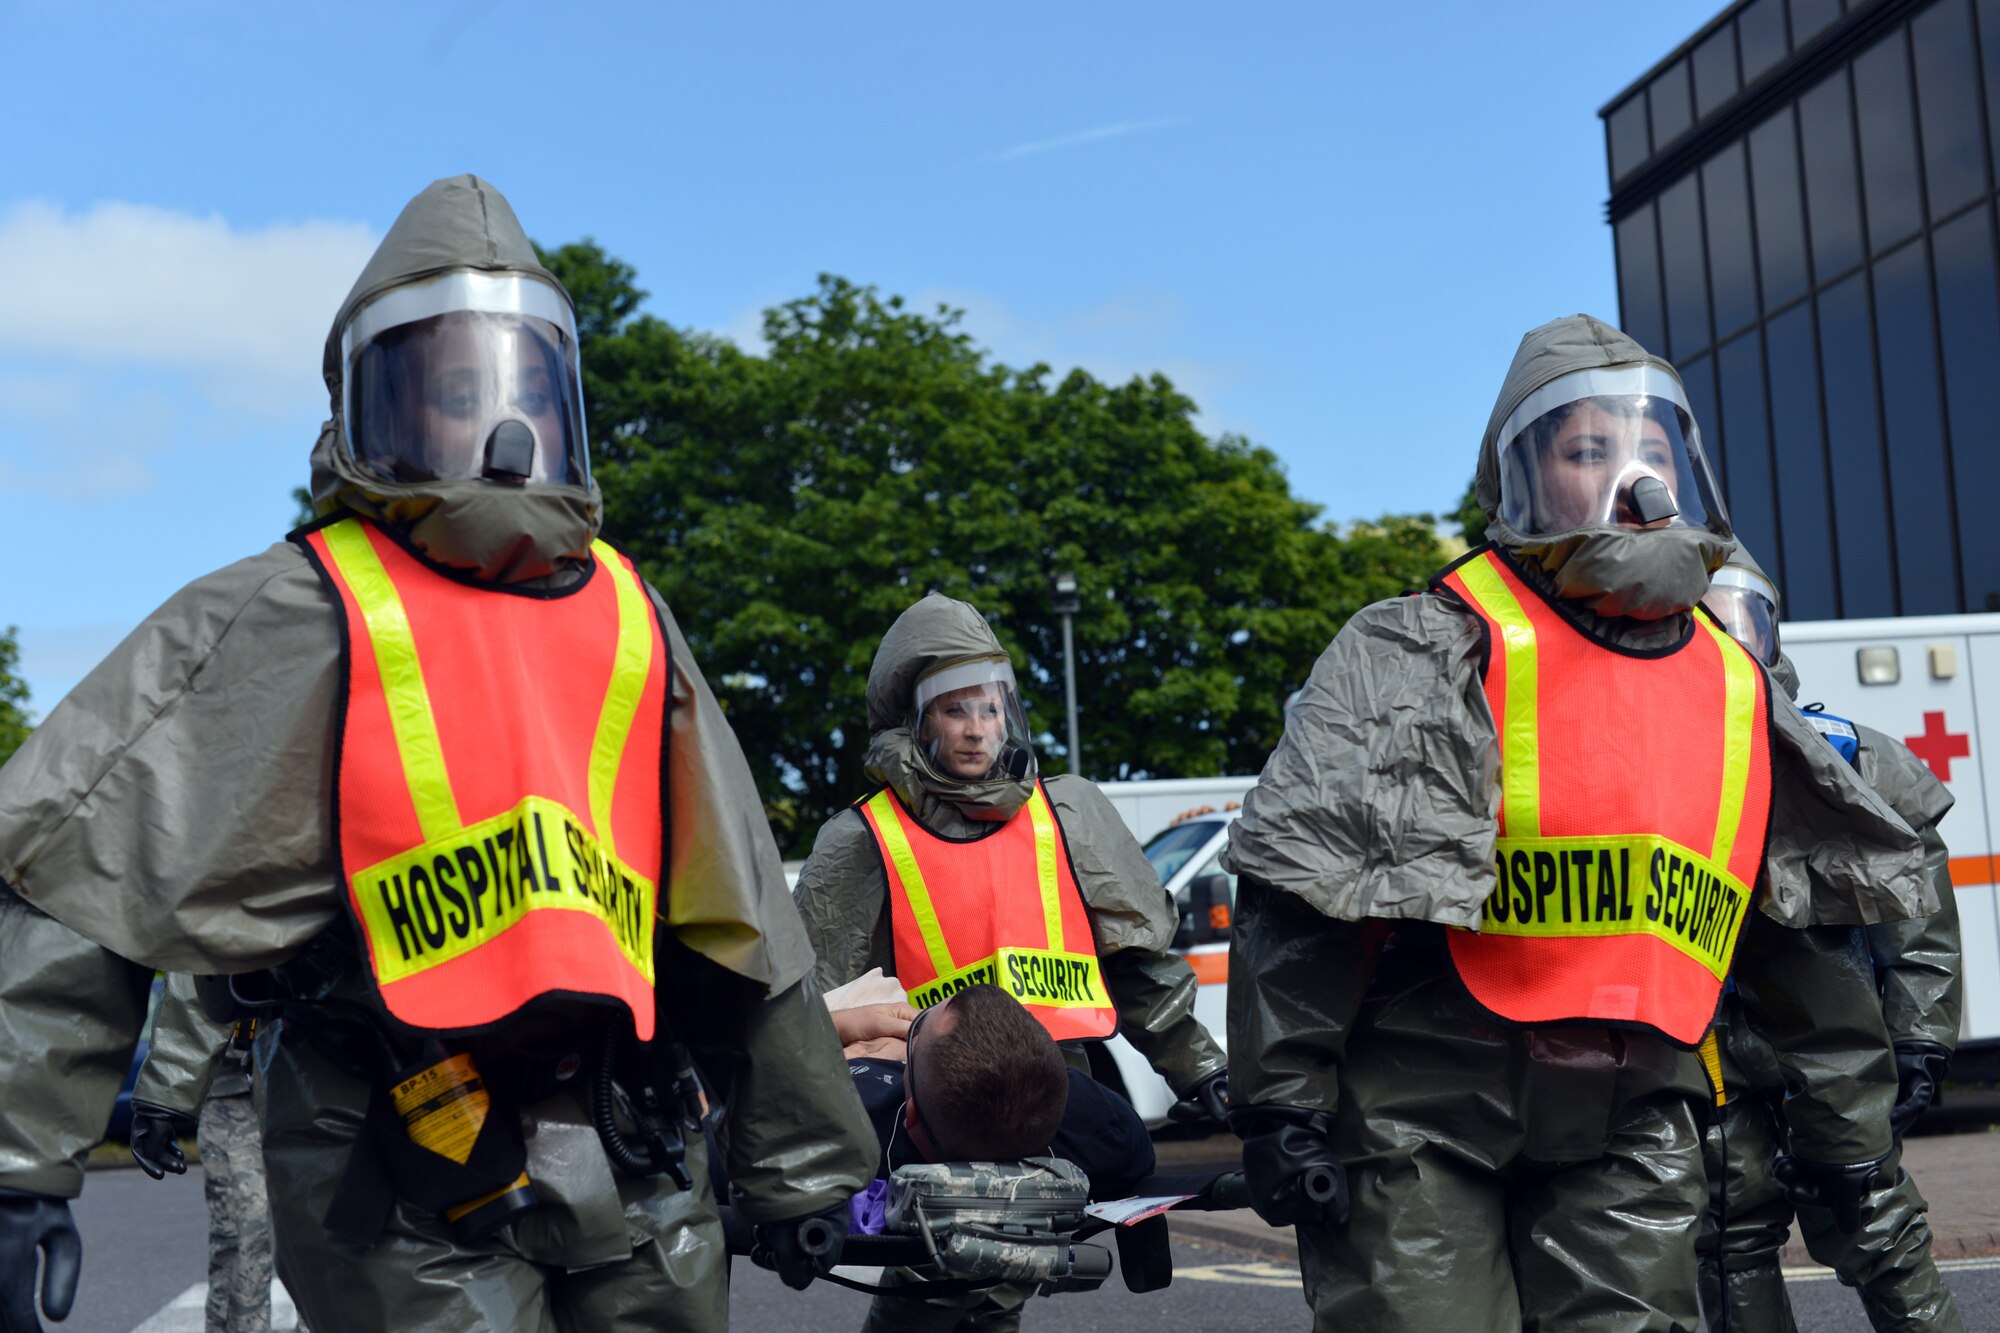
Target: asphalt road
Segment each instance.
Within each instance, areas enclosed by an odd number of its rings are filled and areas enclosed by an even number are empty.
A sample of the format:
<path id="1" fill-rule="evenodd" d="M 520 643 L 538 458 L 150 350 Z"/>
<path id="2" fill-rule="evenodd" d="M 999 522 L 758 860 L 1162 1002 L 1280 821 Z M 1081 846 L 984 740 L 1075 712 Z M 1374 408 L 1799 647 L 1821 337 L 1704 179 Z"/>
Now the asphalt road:
<path id="1" fill-rule="evenodd" d="M 49 1333 L 126 1333 L 153 1318 L 205 1277 L 205 1212 L 198 1166 L 185 1177 L 154 1183 L 135 1170 L 92 1171 L 75 1211 L 86 1244 L 82 1286 L 72 1318 Z M 1069 1333 L 1159 1333 L 1160 1329 L 1263 1330 L 1306 1329 L 1310 1322 L 1295 1269 L 1265 1254 L 1204 1241 L 1176 1238 L 1174 1283 L 1168 1290 L 1141 1296 L 1127 1292 L 1116 1274 L 1100 1292 L 1037 1299 L 1028 1306 L 1024 1327 Z M 731 1304 L 737 1329 L 827 1333 L 861 1326 L 869 1298 L 821 1283 L 801 1294 L 786 1290 L 775 1277 L 738 1260 Z M 1790 1290 L 1800 1326 L 1807 1333 L 1868 1333 L 1856 1296 L 1827 1277 L 1800 1271 L 1791 1275 Z M 2000 1328 L 2000 1258 L 1957 1261 L 1944 1265 L 1967 1328 Z M 198 1308 L 184 1308 L 178 1325 L 169 1313 L 153 1326 L 199 1328 Z"/>

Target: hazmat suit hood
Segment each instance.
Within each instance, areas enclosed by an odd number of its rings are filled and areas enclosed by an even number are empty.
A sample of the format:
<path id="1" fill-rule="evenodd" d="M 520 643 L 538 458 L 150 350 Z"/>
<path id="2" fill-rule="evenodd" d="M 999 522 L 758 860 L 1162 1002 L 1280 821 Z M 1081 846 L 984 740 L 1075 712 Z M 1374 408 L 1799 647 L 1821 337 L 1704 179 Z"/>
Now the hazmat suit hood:
<path id="1" fill-rule="evenodd" d="M 986 659 L 1004 659 L 1008 656 L 984 618 L 970 604 L 932 592 L 903 612 L 885 634 L 871 665 L 866 694 L 871 742 L 863 763 L 869 779 L 889 785 L 920 820 L 934 803 L 947 802 L 968 818 L 993 821 L 1009 820 L 1026 802 L 1037 776 L 1032 759 L 1024 776 L 965 780 L 943 775 L 923 757 L 917 738 L 915 698 L 918 682 L 943 666 Z"/>
<path id="2" fill-rule="evenodd" d="M 391 481 L 358 463 L 345 445 L 343 333 L 356 312 L 388 290 L 454 271 L 519 274 L 545 281 L 569 303 L 568 294 L 540 262 L 508 202 L 490 183 L 470 174 L 436 181 L 406 205 L 357 280 L 333 322 L 324 354 L 324 376 L 331 395 L 331 413 L 312 452 L 311 498 L 322 515 L 342 506 L 395 529 L 432 560 L 487 582 L 514 583 L 545 579 L 585 562 L 601 523 L 602 501 L 596 482 L 511 486 L 485 480 Z"/>
<path id="3" fill-rule="evenodd" d="M 1512 527 L 1501 514 L 1501 428 L 1532 393 L 1573 371 L 1648 366 L 1680 382 L 1673 368 L 1621 332 L 1588 315 L 1577 314 L 1536 328 L 1522 338 L 1483 437 L 1475 485 L 1476 497 L 1488 521 L 1487 538 L 1546 575 L 1558 597 L 1584 605 L 1601 616 L 1656 621 L 1688 610 L 1700 599 L 1733 546 L 1733 531 L 1717 496 L 1704 526 L 1683 525 L 1656 530 L 1635 530 L 1604 522 L 1548 534 L 1530 534 Z"/>

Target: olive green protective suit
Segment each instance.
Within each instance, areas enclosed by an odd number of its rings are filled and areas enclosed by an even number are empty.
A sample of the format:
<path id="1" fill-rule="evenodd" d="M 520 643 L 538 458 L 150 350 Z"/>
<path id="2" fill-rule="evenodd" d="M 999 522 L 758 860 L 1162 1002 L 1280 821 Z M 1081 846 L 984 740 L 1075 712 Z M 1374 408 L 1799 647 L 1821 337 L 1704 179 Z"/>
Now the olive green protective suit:
<path id="1" fill-rule="evenodd" d="M 1085 777 L 1059 774 L 1044 784 L 1062 831 L 1121 1032 L 1180 1095 L 1226 1066 L 1225 1054 L 1192 1013 L 1198 983 L 1187 961 L 1169 952 L 1178 914 L 1149 861 L 1108 799 Z M 927 830 L 947 838 L 971 839 L 996 831 L 1025 805 L 1036 775 L 969 782 L 946 779 L 919 758 L 913 731 L 915 686 L 922 675 L 954 661 L 1005 656 L 985 618 L 966 603 L 933 592 L 903 612 L 885 635 L 871 666 L 867 694 L 872 739 L 864 767 L 871 780 L 891 787 Z M 871 829 L 857 808 L 826 821 L 800 874 L 795 894 L 817 959 L 817 980 L 829 990 L 877 967 L 896 975 L 887 873 Z M 955 1321 L 906 1297 L 877 1299 L 869 1328 L 951 1328 Z M 997 1329 L 1016 1326 L 1023 1292 L 1009 1290 L 994 1299 L 951 1303 L 967 1312 L 961 1328 Z M 1087 1070 L 1087 1060 L 1076 1042 L 1062 1045 L 1071 1064 Z"/>
<path id="2" fill-rule="evenodd" d="M 257 1114 L 253 1104 L 247 1045 L 236 1043 L 237 1025 L 211 1021 L 201 1009 L 193 977 L 176 973 L 169 978 L 152 1022 L 150 1046 L 134 1087 L 133 1099 L 180 1113 L 195 1121 L 208 1219 L 208 1288 L 204 1320 L 209 1333 L 269 1333 L 273 1255 L 268 1186 Z"/>
<path id="3" fill-rule="evenodd" d="M 1730 1333 L 1795 1330 L 1779 1261 L 1795 1211 L 1770 1169 L 1783 1148 L 1784 1086 L 1773 1054 L 1730 995 L 1718 1016 L 1727 1107 L 1706 1138 L 1710 1202 L 1699 1245 L 1703 1306 L 1717 1322 L 1725 1299 Z M 1958 913 L 1938 824 L 1953 802 L 1949 791 L 1905 745 L 1882 733 L 1856 723 L 1860 743 L 1855 763 L 1860 775 L 1920 833 L 1940 908 L 1928 916 L 1868 926 L 1861 932 L 1880 990 L 1867 1001 L 1880 1009 L 1892 1044 L 1924 1043 L 1951 1051 L 1956 1045 L 1963 1009 Z M 1797 1208 L 1799 1229 L 1811 1255 L 1857 1289 L 1874 1328 L 1881 1330 L 1949 1330 L 1963 1327 L 1950 1293 L 1931 1258 L 1927 1204 L 1899 1161 L 1900 1147 L 1861 1206 L 1862 1227 L 1851 1236 L 1840 1233 L 1826 1209 Z"/>
<path id="4" fill-rule="evenodd" d="M 80 1189 L 80 1157 L 100 1135 L 143 1016 L 148 969 L 234 974 L 287 963 L 346 912 L 336 869 L 333 768 L 343 676 L 340 611 L 296 545 L 283 543 L 192 583 L 153 614 L 64 700 L 0 773 L 0 1101 L 0 1188 L 69 1198 Z M 398 1200 L 379 1241 L 366 1250 L 332 1238 L 321 1225 L 360 1129 L 370 1090 L 282 1022 L 262 1031 L 256 1047 L 281 1275 L 316 1331 L 722 1327 L 727 1316 L 726 1257 L 698 1134 L 689 1149 L 693 1188 L 615 1175 L 574 1093 L 519 1108 L 540 1207 L 478 1245 L 453 1242 L 437 1218 Z M 660 1014 L 690 1046 L 727 1110 L 720 1136 L 742 1215 L 755 1223 L 802 1217 L 840 1204 L 870 1179 L 878 1149 L 848 1077 L 748 767 L 670 612 L 650 586 L 672 658 L 658 991 Z M 374 294 L 431 273 L 468 269 L 544 274 L 509 206 L 489 184 L 470 176 L 436 182 L 404 210 L 348 297 L 327 344 L 326 375 L 335 411 L 313 452 L 312 497 L 323 513 L 344 506 L 389 524 L 433 561 L 494 584 L 554 588 L 585 577 L 602 506 L 594 484 L 388 483 L 356 466 L 342 445 L 340 331 L 350 312 Z M 565 685 L 555 656 L 546 684 Z"/>
<path id="5" fill-rule="evenodd" d="M 1650 1035 L 1583 1026 L 1521 1030 L 1474 1005 L 1447 960 L 1444 929 L 1476 926 L 1491 888 L 1500 788 L 1496 726 L 1482 686 L 1484 626 L 1452 600 L 1428 592 L 1364 607 L 1318 661 L 1233 832 L 1224 865 L 1239 874 L 1228 1029 L 1233 1105 L 1327 1113 L 1352 1196 L 1347 1224 L 1299 1227 L 1306 1296 L 1322 1330 L 1697 1329 L 1693 1233 L 1706 1201 L 1698 1119 L 1708 1088 L 1696 1057 Z M 1878 1013 L 1854 998 L 1872 994 L 1872 976 L 1848 948 L 1849 927 L 1933 910 L 1917 837 L 1792 710 L 1772 709 L 1772 834 L 1757 900 L 1738 945 L 1738 983 L 1793 1092 L 1794 1152 L 1810 1161 L 1845 1165 L 1882 1157 L 1896 1079 Z M 1628 651 L 1673 646 L 1692 631 L 1686 617 L 1731 544 L 1724 517 L 1715 530 L 1603 531 L 1530 538 L 1494 520 L 1487 534 L 1593 638 Z M 1524 337 L 1486 432 L 1476 488 L 1489 518 L 1498 511 L 1497 428 L 1532 390 L 1576 369 L 1660 362 L 1615 329 L 1577 315 Z M 1631 718 L 1629 726 L 1672 725 L 1672 719 Z"/>

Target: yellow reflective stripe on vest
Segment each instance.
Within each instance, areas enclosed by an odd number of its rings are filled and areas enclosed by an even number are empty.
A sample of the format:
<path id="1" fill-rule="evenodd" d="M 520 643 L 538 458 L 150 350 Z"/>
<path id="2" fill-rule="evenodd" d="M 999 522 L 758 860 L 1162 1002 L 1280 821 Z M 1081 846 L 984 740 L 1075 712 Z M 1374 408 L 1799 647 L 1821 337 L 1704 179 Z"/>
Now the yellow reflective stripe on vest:
<path id="1" fill-rule="evenodd" d="M 321 530 L 325 544 L 364 617 L 391 724 L 422 835 L 427 843 L 445 839 L 462 827 L 406 608 L 359 520 L 349 518 Z"/>
<path id="2" fill-rule="evenodd" d="M 1539 836 L 1540 770 L 1539 758 L 1538 657 L 1534 626 L 1499 573 L 1490 565 L 1488 556 L 1469 560 L 1456 571 L 1463 583 L 1502 630 L 1506 679 L 1505 718 L 1495 719 L 1501 738 L 1503 800 L 1502 818 L 1509 837 L 1532 838 Z"/>
<path id="3" fill-rule="evenodd" d="M 607 854 L 615 855 L 612 803 L 622 758 L 649 675 L 654 645 L 648 622 L 649 610 L 646 595 L 622 559 L 603 541 L 593 541 L 592 549 L 599 567 L 613 579 L 618 615 L 618 633 L 613 668 L 596 731 L 589 760 L 588 785 L 591 813 L 601 846 Z"/>
<path id="4" fill-rule="evenodd" d="M 972 984 L 994 984 L 1004 989 L 1022 1004 L 1053 1008 L 1103 1009 L 1111 1005 L 1104 989 L 1098 960 L 1094 955 L 1011 947 L 1005 947 L 985 959 L 942 975 L 906 993 L 911 1006 L 926 1009 Z"/>
<path id="5" fill-rule="evenodd" d="M 532 911 L 565 910 L 588 913 L 606 924 L 624 958 L 650 982 L 655 978 L 652 923 L 656 907 L 654 883 L 619 861 L 583 827 L 580 818 L 556 801 L 530 795 L 513 809 L 434 839 L 352 875 L 353 898 L 368 928 L 378 983 L 386 985 L 462 956 L 495 939 Z"/>
<path id="6" fill-rule="evenodd" d="M 1749 657 L 1722 629 L 1697 612 L 1694 616 L 1716 642 L 1725 667 L 1725 710 L 1723 778 L 1711 860 L 1725 866 L 1730 862 L 1741 820 L 1752 757 L 1757 688 L 1756 669 Z"/>
<path id="7" fill-rule="evenodd" d="M 1730 875 L 1726 866 L 1662 836 L 1647 834 L 1525 839 L 1504 836 L 1496 844 L 1498 883 L 1483 905 L 1480 932 L 1486 935 L 1544 938 L 1604 937 L 1645 934 L 1658 938 L 1700 964 L 1719 980 L 1724 977 L 1750 900 L 1750 889 Z"/>
<path id="8" fill-rule="evenodd" d="M 935 909 L 900 817 L 900 812 L 889 789 L 885 788 L 867 802 L 919 928 L 932 968 L 940 979 L 957 971 L 945 942 Z"/>
<path id="9" fill-rule="evenodd" d="M 1058 832 L 1041 785 L 1038 781 L 1033 788 L 1027 805 L 1034 834 L 1038 881 L 1045 922 L 1047 949 L 1060 952 L 1064 942 L 1060 888 L 1057 868 Z"/>
<path id="10" fill-rule="evenodd" d="M 1703 1037 L 1697 1049 L 1702 1064 L 1711 1086 L 1716 1107 L 1727 1105 L 1716 1030 L 1711 1028 Z"/>

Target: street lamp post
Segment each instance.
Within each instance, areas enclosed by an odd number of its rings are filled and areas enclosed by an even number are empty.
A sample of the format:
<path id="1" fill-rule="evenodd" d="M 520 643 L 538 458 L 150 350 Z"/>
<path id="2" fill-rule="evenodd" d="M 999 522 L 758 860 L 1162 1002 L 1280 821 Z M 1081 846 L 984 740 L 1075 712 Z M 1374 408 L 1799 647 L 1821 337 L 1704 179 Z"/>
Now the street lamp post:
<path id="1" fill-rule="evenodd" d="M 1081 775 L 1082 771 L 1076 700 L 1072 615 L 1080 609 L 1080 595 L 1076 575 L 1071 570 L 1055 573 L 1052 580 L 1052 608 L 1062 617 L 1069 766 L 1071 772 Z"/>

